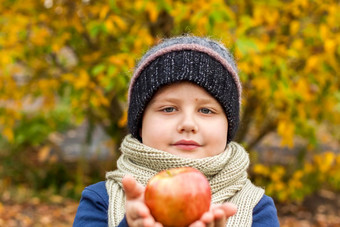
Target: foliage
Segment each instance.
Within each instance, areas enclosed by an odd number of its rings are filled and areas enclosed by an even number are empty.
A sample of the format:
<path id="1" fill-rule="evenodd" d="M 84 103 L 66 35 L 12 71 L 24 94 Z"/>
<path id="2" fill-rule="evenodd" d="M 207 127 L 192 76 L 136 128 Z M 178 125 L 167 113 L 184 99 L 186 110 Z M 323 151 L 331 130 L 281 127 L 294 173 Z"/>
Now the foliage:
<path id="1" fill-rule="evenodd" d="M 87 134 L 87 142 L 91 141 L 94 125 L 101 124 L 117 145 L 126 132 L 126 102 L 127 85 L 136 61 L 145 50 L 163 38 L 184 34 L 207 36 L 218 39 L 229 47 L 236 56 L 244 89 L 242 121 L 237 140 L 244 143 L 247 148 L 251 149 L 269 133 L 275 131 L 282 137 L 281 145 L 293 147 L 293 136 L 300 135 L 307 139 L 312 146 L 318 143 L 315 132 L 320 123 L 332 126 L 334 137 L 339 140 L 338 126 L 340 122 L 340 98 L 339 63 L 340 59 L 339 13 L 340 6 L 336 0 L 325 1 L 319 0 L 257 1 L 245 0 L 241 1 L 229 0 L 197 1 L 160 0 L 156 1 L 140 0 L 133 1 L 117 0 L 102 1 L 78 0 L 71 1 L 61 0 L 3 0 L 0 9 L 0 145 L 0 154 L 5 156 L 10 153 L 17 152 L 24 154 L 28 150 L 38 151 L 50 144 L 50 135 L 56 132 L 62 132 L 78 125 L 86 119 L 90 125 Z"/>
<path id="2" fill-rule="evenodd" d="M 339 175 L 340 171 L 340 154 L 337 155 L 332 152 L 327 152 L 320 154 L 315 154 L 312 158 L 312 160 L 304 162 L 302 167 L 290 169 L 280 165 L 267 166 L 262 164 L 257 164 L 253 166 L 252 173 L 257 176 L 254 181 L 259 185 L 266 185 L 266 193 L 281 202 L 289 202 L 293 201 L 300 202 L 307 196 L 324 187 L 328 187 L 336 191 L 340 191 L 340 179 Z"/>

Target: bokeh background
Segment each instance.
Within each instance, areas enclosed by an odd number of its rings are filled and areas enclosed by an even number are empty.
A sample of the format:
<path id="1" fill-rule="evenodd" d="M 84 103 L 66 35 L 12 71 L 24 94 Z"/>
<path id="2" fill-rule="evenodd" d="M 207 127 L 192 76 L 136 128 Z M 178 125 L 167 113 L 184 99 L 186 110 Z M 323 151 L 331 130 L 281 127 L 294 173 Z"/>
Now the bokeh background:
<path id="1" fill-rule="evenodd" d="M 105 172 L 115 168 L 115 161 L 119 156 L 119 144 L 127 132 L 127 86 L 136 62 L 148 48 L 165 38 L 187 34 L 211 37 L 224 43 L 235 56 L 244 90 L 242 112 L 242 121 L 236 140 L 248 149 L 252 162 L 249 173 L 253 181 L 266 189 L 266 193 L 274 198 L 277 205 L 281 226 L 340 226 L 340 63 L 340 2 L 336 0 L 210 0 L 156 0 L 1 0 L 0 9 L 0 226 L 71 226 L 81 193 L 85 186 L 105 179 Z"/>

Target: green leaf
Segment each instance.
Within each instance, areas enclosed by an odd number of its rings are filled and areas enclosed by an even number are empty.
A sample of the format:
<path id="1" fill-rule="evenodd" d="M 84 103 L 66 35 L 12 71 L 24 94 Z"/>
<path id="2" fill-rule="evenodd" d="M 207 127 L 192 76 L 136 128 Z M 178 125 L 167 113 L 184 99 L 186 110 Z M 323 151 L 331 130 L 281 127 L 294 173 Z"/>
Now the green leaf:
<path id="1" fill-rule="evenodd" d="M 110 76 L 114 75 L 117 70 L 117 68 L 115 66 L 111 65 L 108 67 L 107 73 L 109 77 Z"/>
<path id="2" fill-rule="evenodd" d="M 97 65 L 92 69 L 91 74 L 92 75 L 94 76 L 99 74 L 103 72 L 105 70 L 106 66 L 103 64 L 99 64 Z"/>
<path id="3" fill-rule="evenodd" d="M 237 46 L 242 54 L 245 55 L 246 55 L 251 52 L 258 52 L 259 50 L 256 43 L 252 39 L 241 37 L 243 38 L 239 38 L 236 42 Z"/>

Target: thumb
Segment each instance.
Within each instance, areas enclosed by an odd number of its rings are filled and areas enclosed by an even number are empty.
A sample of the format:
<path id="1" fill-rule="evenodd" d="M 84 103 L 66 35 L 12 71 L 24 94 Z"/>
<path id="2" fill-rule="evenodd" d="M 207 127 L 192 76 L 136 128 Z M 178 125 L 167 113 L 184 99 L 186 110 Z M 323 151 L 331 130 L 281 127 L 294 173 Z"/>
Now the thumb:
<path id="1" fill-rule="evenodd" d="M 126 196 L 126 199 L 129 200 L 136 199 L 142 196 L 144 191 L 144 187 L 135 180 L 132 176 L 128 175 L 122 179 L 123 188 L 125 192 Z"/>

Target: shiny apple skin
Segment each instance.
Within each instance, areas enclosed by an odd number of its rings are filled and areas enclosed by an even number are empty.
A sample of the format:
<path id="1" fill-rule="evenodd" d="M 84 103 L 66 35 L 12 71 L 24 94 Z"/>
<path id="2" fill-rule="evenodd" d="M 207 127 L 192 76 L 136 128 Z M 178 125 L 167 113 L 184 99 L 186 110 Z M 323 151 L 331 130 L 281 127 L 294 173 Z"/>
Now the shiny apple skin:
<path id="1" fill-rule="evenodd" d="M 172 227 L 181 227 L 189 225 L 200 218 L 204 212 L 209 211 L 211 200 L 211 189 L 208 181 L 202 173 L 196 169 L 189 167 L 182 167 L 180 168 L 175 168 L 163 171 L 154 176 L 147 184 L 145 192 L 145 202 L 154 218 L 165 226 Z"/>

